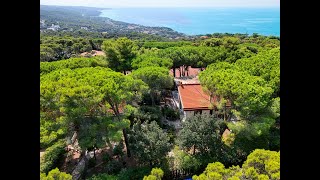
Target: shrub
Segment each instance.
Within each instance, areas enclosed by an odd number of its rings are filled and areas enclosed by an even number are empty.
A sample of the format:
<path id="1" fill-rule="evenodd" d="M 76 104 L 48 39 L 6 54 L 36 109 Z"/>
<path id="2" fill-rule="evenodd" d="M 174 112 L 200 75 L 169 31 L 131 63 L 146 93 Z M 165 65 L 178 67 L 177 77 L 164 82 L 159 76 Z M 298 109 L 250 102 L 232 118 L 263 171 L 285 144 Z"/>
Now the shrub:
<path id="1" fill-rule="evenodd" d="M 143 177 L 151 171 L 151 168 L 149 167 L 139 167 L 135 168 L 126 168 L 122 169 L 118 175 L 118 178 L 122 180 L 139 180 L 143 179 Z"/>
<path id="2" fill-rule="evenodd" d="M 60 172 L 58 168 L 54 168 L 56 169 L 52 169 L 50 172 L 49 171 L 47 176 L 45 173 L 40 173 L 40 180 L 72 180 L 72 176 L 71 175 L 64 172 Z"/>
<path id="3" fill-rule="evenodd" d="M 87 179 L 90 180 L 118 180 L 120 179 L 116 177 L 118 176 L 110 175 L 109 175 L 105 173 L 102 173 L 94 175 Z"/>
<path id="4" fill-rule="evenodd" d="M 179 110 L 175 110 L 169 107 L 166 106 L 162 108 L 162 111 L 163 115 L 167 117 L 167 119 L 172 121 L 176 120 L 180 118 L 180 114 Z"/>
<path id="5" fill-rule="evenodd" d="M 164 171 L 160 168 L 153 168 L 149 176 L 144 176 L 143 180 L 161 180 L 164 175 Z"/>
<path id="6" fill-rule="evenodd" d="M 95 166 L 96 164 L 96 160 L 94 158 L 90 158 L 88 161 L 88 168 L 91 168 Z"/>
<path id="7" fill-rule="evenodd" d="M 102 159 L 104 162 L 107 162 L 111 160 L 111 159 L 110 155 L 106 152 L 107 153 L 103 154 Z"/>
<path id="8" fill-rule="evenodd" d="M 123 167 L 123 166 L 122 162 L 121 162 L 117 160 L 113 160 L 109 162 L 108 161 L 106 168 L 106 172 L 109 174 L 116 174 L 120 172 L 120 171 Z"/>
<path id="9" fill-rule="evenodd" d="M 152 122 L 150 121 L 156 121 L 160 127 L 162 125 L 161 122 L 162 115 L 161 111 L 159 107 L 144 106 L 140 106 L 136 112 L 132 114 L 131 114 L 129 118 L 131 122 L 135 122 L 136 120 L 140 120 L 141 124 L 142 123 L 146 121 Z"/>
<path id="10" fill-rule="evenodd" d="M 117 146 L 116 144 L 115 147 L 113 149 L 113 155 L 120 156 L 121 157 L 125 154 L 123 153 L 124 145 L 122 139 Z"/>
<path id="11" fill-rule="evenodd" d="M 40 164 L 40 172 L 45 173 L 47 173 L 55 167 L 56 167 L 60 159 L 65 152 L 65 142 L 62 140 L 59 141 L 50 147 L 46 149 L 45 153 L 41 159 Z"/>

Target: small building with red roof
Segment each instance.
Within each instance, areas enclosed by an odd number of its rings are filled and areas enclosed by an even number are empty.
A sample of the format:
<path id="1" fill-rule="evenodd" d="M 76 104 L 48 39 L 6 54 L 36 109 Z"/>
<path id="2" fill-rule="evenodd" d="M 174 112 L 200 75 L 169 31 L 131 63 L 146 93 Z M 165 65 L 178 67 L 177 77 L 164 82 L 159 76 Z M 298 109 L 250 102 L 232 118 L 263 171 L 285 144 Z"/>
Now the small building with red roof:
<path id="1" fill-rule="evenodd" d="M 198 113 L 201 114 L 214 114 L 217 109 L 215 105 L 219 102 L 219 97 L 214 95 L 212 97 L 203 91 L 202 87 L 200 83 L 188 84 L 179 83 L 178 85 L 179 105 L 180 109 L 184 112 L 185 118 L 192 116 Z M 227 103 L 227 107 L 230 107 L 230 103 Z"/>

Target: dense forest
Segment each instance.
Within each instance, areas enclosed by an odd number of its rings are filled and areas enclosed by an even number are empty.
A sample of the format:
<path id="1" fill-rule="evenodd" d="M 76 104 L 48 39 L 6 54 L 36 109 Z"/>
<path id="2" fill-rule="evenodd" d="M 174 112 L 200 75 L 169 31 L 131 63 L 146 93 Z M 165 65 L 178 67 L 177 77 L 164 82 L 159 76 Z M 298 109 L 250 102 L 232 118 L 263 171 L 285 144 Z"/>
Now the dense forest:
<path id="1" fill-rule="evenodd" d="M 108 28 L 98 16 L 98 8 L 67 7 L 68 16 L 55 16 L 64 8 L 41 6 L 41 19 L 50 24 L 54 24 L 58 21 L 61 28 L 65 30 L 41 32 L 40 41 L 40 180 L 54 179 L 129 180 L 191 179 L 198 180 L 220 179 L 226 180 L 269 179 L 280 180 L 280 37 L 271 36 L 219 33 L 186 37 L 177 39 L 155 34 L 144 34 L 137 31 L 120 33 L 113 27 L 114 33 L 100 33 Z M 219 100 L 212 103 L 212 109 L 216 109 L 212 115 L 196 114 L 183 120 L 181 111 L 167 103 L 177 87 L 176 79 L 188 79 L 192 68 L 200 68 L 197 77 L 205 93 L 219 96 Z M 92 55 L 92 51 L 102 51 L 103 55 Z M 79 28 L 90 25 L 90 31 Z M 182 125 L 177 129 L 176 122 Z M 117 23 L 109 18 L 108 22 Z M 74 31 L 66 30 L 74 27 Z"/>
<path id="2" fill-rule="evenodd" d="M 41 35 L 40 90 L 40 149 L 46 151 L 41 160 L 41 178 L 45 179 L 51 176 L 71 177 L 79 162 L 72 162 L 75 150 L 81 158 L 94 151 L 94 157 L 88 159 L 84 169 L 80 170 L 83 179 L 145 179 L 170 179 L 175 171 L 186 172 L 186 177 L 194 176 L 193 179 L 252 179 L 279 179 L 279 160 L 273 158 L 280 149 L 280 38 L 257 35 L 212 34 L 207 39 L 199 38 L 187 41 L 154 41 L 131 39 L 126 37 L 116 38 L 83 38 L 68 36 Z M 171 68 L 179 72 L 183 78 L 189 68 L 181 69 L 181 66 L 202 68 L 198 78 L 206 92 L 218 94 L 223 98 L 217 106 L 222 116 L 196 115 L 182 122 L 182 129 L 178 130 L 173 126 L 164 123 L 163 119 L 175 120 L 180 118 L 180 113 L 176 109 L 160 104 L 167 93 L 174 89 L 174 77 L 168 73 Z M 253 155 L 262 158 L 271 152 L 273 162 L 262 170 L 261 166 L 248 163 L 249 156 L 257 149 L 271 150 Z M 94 50 L 104 51 L 106 56 L 80 57 L 79 53 Z M 230 109 L 224 109 L 227 98 L 232 102 Z M 232 131 L 228 137 L 222 136 L 226 128 Z M 75 143 L 72 151 L 65 148 Z M 256 163 L 262 163 L 252 157 Z M 106 153 L 99 152 L 102 148 Z"/>

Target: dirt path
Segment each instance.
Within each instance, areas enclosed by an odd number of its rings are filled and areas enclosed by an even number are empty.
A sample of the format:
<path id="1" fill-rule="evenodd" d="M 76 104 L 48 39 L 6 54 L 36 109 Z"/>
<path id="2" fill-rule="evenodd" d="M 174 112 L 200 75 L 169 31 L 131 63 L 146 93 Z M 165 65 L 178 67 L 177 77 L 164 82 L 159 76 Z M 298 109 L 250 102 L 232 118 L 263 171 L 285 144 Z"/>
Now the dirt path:
<path id="1" fill-rule="evenodd" d="M 40 150 L 40 160 L 41 158 L 45 153 L 45 150 Z"/>

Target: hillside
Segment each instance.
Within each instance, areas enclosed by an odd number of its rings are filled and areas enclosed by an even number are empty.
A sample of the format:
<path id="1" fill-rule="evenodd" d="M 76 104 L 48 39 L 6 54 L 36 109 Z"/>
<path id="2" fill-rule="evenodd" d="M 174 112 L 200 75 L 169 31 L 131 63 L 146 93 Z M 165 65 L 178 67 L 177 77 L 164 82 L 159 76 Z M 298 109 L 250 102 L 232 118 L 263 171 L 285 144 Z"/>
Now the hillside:
<path id="1" fill-rule="evenodd" d="M 40 31 L 43 33 L 66 32 L 71 32 L 73 33 L 78 31 L 89 32 L 95 32 L 112 35 L 117 35 L 135 33 L 140 33 L 159 36 L 172 39 L 187 37 L 187 36 L 183 34 L 166 27 L 151 27 L 128 23 L 113 20 L 109 18 L 103 17 L 99 17 L 100 10 L 107 8 L 80 7 L 54 6 L 40 5 Z"/>

